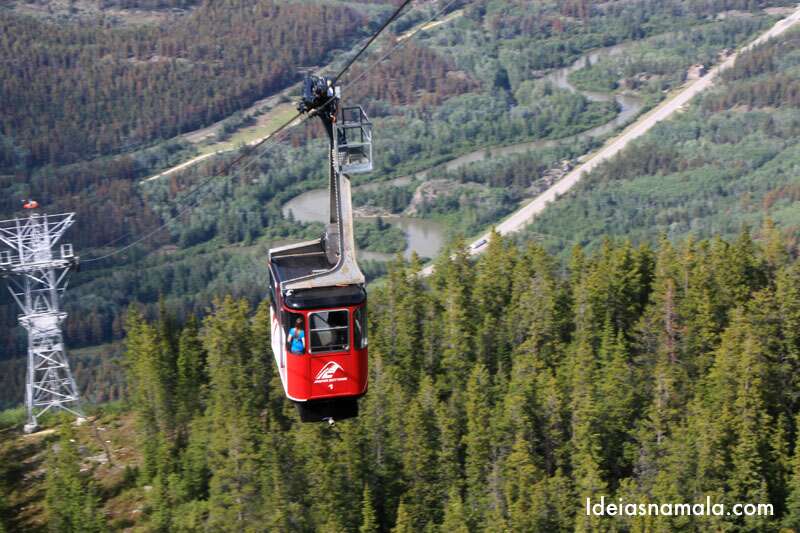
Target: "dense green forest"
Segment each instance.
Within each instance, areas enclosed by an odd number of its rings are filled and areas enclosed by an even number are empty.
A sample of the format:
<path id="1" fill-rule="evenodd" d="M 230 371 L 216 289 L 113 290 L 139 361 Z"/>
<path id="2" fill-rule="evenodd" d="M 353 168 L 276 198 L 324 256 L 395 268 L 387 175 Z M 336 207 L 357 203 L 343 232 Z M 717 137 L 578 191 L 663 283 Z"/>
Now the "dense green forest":
<path id="1" fill-rule="evenodd" d="M 435 168 L 427 178 L 453 181 L 452 192 L 420 205 L 415 215 L 443 221 L 454 232 L 473 234 L 486 228 L 543 186 L 541 174 L 564 160 L 574 160 L 598 144 L 599 140 L 569 137 L 610 120 L 619 110 L 613 102 L 596 102 L 541 80 L 551 68 L 565 66 L 593 47 L 667 37 L 679 28 L 687 40 L 698 39 L 702 48 L 664 52 L 680 55 L 680 65 L 706 57 L 711 49 L 742 42 L 774 21 L 761 8 L 788 3 L 646 1 L 632 3 L 578 2 L 458 2 L 451 7 L 462 15 L 417 38 L 346 91 L 376 115 L 376 180 L 407 174 L 442 162 L 476 148 L 530 141 L 554 142 L 525 154 L 497 157 L 453 171 Z M 77 211 L 77 224 L 66 237 L 89 260 L 152 229 L 187 204 L 198 205 L 164 231 L 126 253 L 98 263 L 85 263 L 67 292 L 67 343 L 81 355 L 87 347 L 106 346 L 123 338 L 123 313 L 129 302 L 143 303 L 146 317 L 155 318 L 159 299 L 181 320 L 210 306 L 214 298 L 228 293 L 255 304 L 264 294 L 264 258 L 270 244 L 318 236 L 319 227 L 286 219 L 280 210 L 284 202 L 301 192 L 323 184 L 325 150 L 312 127 L 294 129 L 285 144 L 274 145 L 247 170 L 217 181 L 189 198 L 185 191 L 208 176 L 224 172 L 225 156 L 166 179 L 140 184 L 140 180 L 197 152 L 197 146 L 180 139 L 157 143 L 174 124 L 154 129 L 140 139 L 149 147 L 117 155 L 124 145 L 100 149 L 90 143 L 84 156 L 99 158 L 37 168 L 30 158 L 17 159 L 19 142 L 1 142 L 18 168 L 0 175 L 0 213 L 16 215 L 20 199 L 33 196 L 51 211 Z M 354 23 L 368 31 L 389 9 L 363 3 L 286 3 L 270 21 L 246 16 L 245 4 L 269 11 L 270 3 L 223 2 L 197 5 L 187 14 L 166 24 L 141 27 L 105 26 L 100 22 L 60 23 L 58 31 L 37 33 L 32 47 L 48 58 L 50 39 L 92 34 L 84 51 L 90 58 L 110 43 L 138 42 L 130 57 L 142 59 L 161 43 L 185 44 L 206 58 L 228 53 L 203 46 L 232 39 L 229 50 L 245 50 L 235 62 L 280 60 L 284 55 L 254 54 L 251 38 L 275 47 L 270 25 L 286 17 L 301 31 L 309 21 L 294 21 L 296 13 L 330 12 L 331 27 L 320 33 L 293 32 L 287 43 L 322 62 L 330 57 L 313 39 L 328 39 L 337 49 L 354 43 L 334 37 Z M 0 359 L 15 358 L 25 353 L 25 335 L 16 325 L 16 310 L 4 293 L 0 297 Z M 394 188 L 355 198 L 356 204 L 385 206 L 392 214 L 405 210 L 414 191 Z M 54 124 L 65 117 L 75 121 L 96 115 L 86 96 L 75 113 L 63 114 L 61 106 L 43 107 L 37 118 Z M 88 363 L 77 376 L 84 389 L 104 399 L 117 397 L 118 385 L 96 384 L 93 376 L 118 374 L 90 371 Z M 397 235 L 362 228 L 362 244 L 384 250 L 402 248 Z M 1 375 L 0 406 L 19 402 L 19 378 L 12 371 Z M 399 33 L 427 19 L 441 3 L 412 10 L 391 29 Z M 298 72 L 289 64 L 290 76 L 283 82 L 230 101 L 230 112 L 297 78 Z M 2 24 L 49 28 L 47 20 L 1 11 Z M 390 35 L 343 80 L 345 86 L 394 43 Z M 205 97 L 221 77 L 198 77 L 189 86 Z M 244 25 L 241 35 L 210 22 L 227 14 Z M 157 113 L 168 104 L 150 88 L 155 116 L 171 122 L 179 113 Z M 84 48 L 59 41 L 52 53 L 77 54 Z M 732 9 L 750 10 L 745 18 L 717 20 L 719 14 Z M 385 264 L 364 263 L 370 280 L 386 272 Z M 88 74 L 73 67 L 78 58 L 61 65 L 89 76 L 105 72 L 102 60 Z M 17 31 L 3 33 L 9 44 L 35 36 Z M 121 99 L 118 112 L 142 115 Z M 164 65 L 135 62 L 143 73 Z M 570 236 L 554 243 L 562 249 L 578 238 Z M 226 83 L 223 91 L 235 91 L 237 83 Z M 22 88 L 16 75 L 6 82 Z M 94 363 L 103 359 L 89 354 L 85 360 Z M 214 119 L 203 113 L 198 125 Z M 121 98 L 128 93 L 114 91 L 110 95 Z M 70 134 L 70 141 L 89 137 Z M 772 215 L 782 225 L 786 219 Z"/>
<path id="2" fill-rule="evenodd" d="M 663 233 L 675 239 L 689 234 L 706 236 L 716 233 L 729 237 L 734 236 L 744 223 L 754 225 L 767 213 L 787 235 L 795 240 L 800 222 L 800 212 L 797 208 L 798 192 L 797 168 L 799 153 L 800 114 L 798 107 L 800 60 L 800 32 L 794 31 L 779 40 L 770 42 L 741 57 L 732 69 L 723 74 L 720 86 L 703 95 L 677 118 L 658 125 L 648 134 L 592 173 L 566 197 L 534 221 L 529 231 L 554 249 L 562 249 L 575 243 L 596 248 L 610 234 L 645 241 Z"/>
<path id="3" fill-rule="evenodd" d="M 535 243 L 521 248 L 494 236 L 489 251 L 473 264 L 456 244 L 453 257 L 442 255 L 431 279 L 418 278 L 419 262 L 394 262 L 384 284 L 370 291 L 370 387 L 358 418 L 335 424 L 300 424 L 273 370 L 266 301 L 257 307 L 229 298 L 219 302 L 201 323 L 192 318 L 181 325 L 167 312 L 150 324 L 134 309 L 128 316 L 125 361 L 129 406 L 100 417 L 104 427 L 134 415 L 136 442 L 114 441 L 118 465 L 97 464 L 84 473 L 88 455 L 103 451 L 88 436 L 79 442 L 84 451 L 76 453 L 68 427 L 44 484 L 46 516 L 64 532 L 82 530 L 62 525 L 103 521 L 112 529 L 134 526 L 137 531 L 615 531 L 769 531 L 800 526 L 800 449 L 797 445 L 800 296 L 800 266 L 795 245 L 788 245 L 768 222 L 762 229 L 725 241 L 718 238 L 672 244 L 664 237 L 654 246 L 607 241 L 592 254 L 575 247 L 566 266 Z M 774 517 L 590 517 L 585 515 L 585 497 L 632 502 L 701 502 L 708 494 L 715 503 L 772 503 Z M 142 511 L 134 516 L 116 511 L 131 501 Z M 103 477 L 118 471 L 111 486 Z M 6 526 L 23 527 L 11 516 Z"/>
<path id="4" fill-rule="evenodd" d="M 0 115 L 1 167 L 73 163 L 90 157 L 122 151 L 154 139 L 167 139 L 223 118 L 298 79 L 297 65 L 315 65 L 328 56 L 332 47 L 344 47 L 355 38 L 366 21 L 360 14 L 340 4 L 229 1 L 204 3 L 192 13 L 164 26 L 144 26 L 133 29 L 108 27 L 100 21 L 92 25 L 53 24 L 31 17 L 3 14 L 0 18 L 0 55 L 4 58 L 0 72 Z"/>
<path id="5" fill-rule="evenodd" d="M 145 149 L 92 145 L 71 164 L 37 168 L 16 142 L 2 140 L 16 168 L 0 177 L 0 211 L 12 214 L 19 198 L 30 194 L 81 214 L 71 239 L 89 260 L 160 223 L 190 200 L 200 205 L 151 241 L 105 263 L 86 263 L 67 294 L 67 340 L 82 394 L 96 419 L 92 426 L 62 426 L 57 434 L 17 439 L 18 409 L 0 413 L 0 531 L 385 531 L 757 531 L 800 530 L 800 405 L 798 399 L 800 300 L 796 158 L 799 33 L 793 33 L 742 56 L 717 87 L 597 170 L 513 241 L 492 237 L 487 254 L 471 260 L 459 239 L 437 259 L 434 276 L 419 278 L 420 262 L 362 263 L 370 284 L 370 388 L 357 419 L 328 425 L 300 424 L 275 374 L 270 346 L 264 258 L 271 244 L 318 236 L 320 227 L 284 217 L 280 207 L 293 195 L 322 185 L 325 149 L 314 126 L 299 128 L 245 171 L 215 182 L 195 198 L 185 196 L 194 183 L 224 171 L 224 157 L 169 178 L 140 185 L 139 180 L 196 152 L 197 147 L 179 139 L 157 144 L 157 128 L 140 137 Z M 529 2 L 505 0 L 458 4 L 463 14 L 408 47 L 350 89 L 376 118 L 377 180 L 406 175 L 480 147 L 540 140 L 529 152 L 495 157 L 453 170 L 434 168 L 423 179 L 453 183 L 448 193 L 415 205 L 416 215 L 445 221 L 454 231 L 480 232 L 544 186 L 546 172 L 581 157 L 601 140 L 568 137 L 607 121 L 620 111 L 612 102 L 597 102 L 539 79 L 595 47 L 630 42 L 630 62 L 603 62 L 570 78 L 576 83 L 643 81 L 630 89 L 653 102 L 684 79 L 685 67 L 742 42 L 772 22 L 753 1 Z M 585 514 L 585 499 L 630 502 L 770 503 L 774 517 L 592 517 Z M 0 301 L 0 407 L 15 406 L 23 396 L 24 339 L 9 301 Z M 400 214 L 412 203 L 420 178 L 407 185 L 374 189 L 354 198 L 356 204 Z M 357 226 L 359 245 L 368 249 L 397 252 L 406 246 L 400 231 L 381 220 Z M 338 2 L 325 7 L 360 25 L 385 8 Z M 716 18 L 731 9 L 749 10 L 746 16 Z M 425 20 L 413 12 L 401 28 Z M 201 2 L 183 20 L 210 8 Z"/>

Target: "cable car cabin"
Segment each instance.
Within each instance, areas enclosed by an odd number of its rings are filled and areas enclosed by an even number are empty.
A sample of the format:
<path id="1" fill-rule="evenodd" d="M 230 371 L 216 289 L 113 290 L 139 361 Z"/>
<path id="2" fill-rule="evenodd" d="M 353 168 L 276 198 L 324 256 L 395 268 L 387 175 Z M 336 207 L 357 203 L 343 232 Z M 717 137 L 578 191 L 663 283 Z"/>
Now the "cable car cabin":
<path id="1" fill-rule="evenodd" d="M 277 255 L 270 263 L 270 283 L 272 347 L 285 393 L 290 400 L 297 402 L 302 421 L 337 420 L 357 416 L 358 411 L 356 399 L 367 391 L 367 359 L 366 292 L 363 286 L 351 285 L 315 288 L 282 292 L 279 284 L 299 266 L 291 257 L 288 262 Z M 321 255 L 305 257 L 304 261 L 306 268 L 324 267 Z M 290 331 L 296 330 L 299 318 L 303 342 L 287 342 Z"/>
<path id="2" fill-rule="evenodd" d="M 329 166 L 330 216 L 323 235 L 319 239 L 271 249 L 269 255 L 272 349 L 286 396 L 297 404 L 302 421 L 338 420 L 358 415 L 357 399 L 367 392 L 368 362 L 365 278 L 356 261 L 354 238 L 350 180 L 346 172 L 368 172 L 373 168 L 371 124 L 361 107 L 339 109 L 339 88 L 326 78 L 311 77 L 306 79 L 303 99 L 298 106 L 299 111 L 313 113 L 322 120 L 329 138 Z"/>

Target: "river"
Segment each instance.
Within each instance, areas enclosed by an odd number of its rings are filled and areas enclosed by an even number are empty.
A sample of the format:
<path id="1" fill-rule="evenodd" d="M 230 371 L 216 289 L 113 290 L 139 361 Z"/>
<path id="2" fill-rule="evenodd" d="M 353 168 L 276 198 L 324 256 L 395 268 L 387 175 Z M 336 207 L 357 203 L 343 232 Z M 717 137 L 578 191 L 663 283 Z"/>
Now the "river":
<path id="1" fill-rule="evenodd" d="M 639 114 L 643 106 L 642 98 L 631 95 L 579 91 L 568 82 L 569 73 L 594 64 L 600 59 L 622 53 L 627 43 L 617 45 L 590 51 L 567 67 L 555 70 L 544 77 L 557 87 L 579 93 L 591 101 L 600 102 L 617 101 L 620 111 L 613 119 L 606 123 L 575 135 L 555 140 L 539 140 L 503 146 L 483 148 L 464 154 L 437 166 L 450 170 L 491 157 L 521 153 L 536 148 L 551 146 L 564 141 L 604 136 L 629 123 Z M 413 251 L 422 257 L 434 258 L 445 243 L 446 233 L 444 227 L 435 221 L 406 216 L 393 216 L 383 218 L 388 223 L 401 228 L 406 234 L 408 245 L 404 256 L 409 257 Z M 286 217 L 291 212 L 295 219 L 304 222 L 327 222 L 328 189 L 315 189 L 296 196 L 284 204 L 283 212 Z M 375 182 L 353 188 L 353 192 L 394 185 L 404 185 L 411 182 L 412 177 L 406 176 L 389 181 Z M 367 259 L 386 260 L 392 255 L 359 250 L 359 256 Z M 426 169 L 413 174 L 414 179 L 424 179 L 431 169 Z"/>

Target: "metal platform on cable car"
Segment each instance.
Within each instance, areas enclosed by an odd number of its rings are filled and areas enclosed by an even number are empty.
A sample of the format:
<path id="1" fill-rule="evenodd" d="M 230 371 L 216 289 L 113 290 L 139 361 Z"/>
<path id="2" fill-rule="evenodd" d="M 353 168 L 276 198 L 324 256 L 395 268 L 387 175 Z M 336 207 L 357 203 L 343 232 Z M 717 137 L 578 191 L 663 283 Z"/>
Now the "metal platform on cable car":
<path id="1" fill-rule="evenodd" d="M 278 282 L 287 281 L 317 273 L 325 272 L 335 267 L 328 259 L 322 240 L 307 242 L 300 246 L 296 245 L 291 245 L 270 250 L 270 261 L 275 267 Z"/>

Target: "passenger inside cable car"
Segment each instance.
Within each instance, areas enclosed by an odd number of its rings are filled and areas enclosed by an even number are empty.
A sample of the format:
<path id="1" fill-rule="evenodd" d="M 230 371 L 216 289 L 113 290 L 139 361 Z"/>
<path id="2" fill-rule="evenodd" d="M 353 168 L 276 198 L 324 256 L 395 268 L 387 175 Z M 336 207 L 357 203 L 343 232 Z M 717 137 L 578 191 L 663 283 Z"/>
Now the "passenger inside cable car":
<path id="1" fill-rule="evenodd" d="M 306 344 L 305 337 L 304 322 L 302 316 L 290 314 L 289 316 L 296 316 L 294 323 L 294 327 L 290 328 L 287 334 L 287 347 L 291 353 L 300 354 L 304 354 Z"/>

